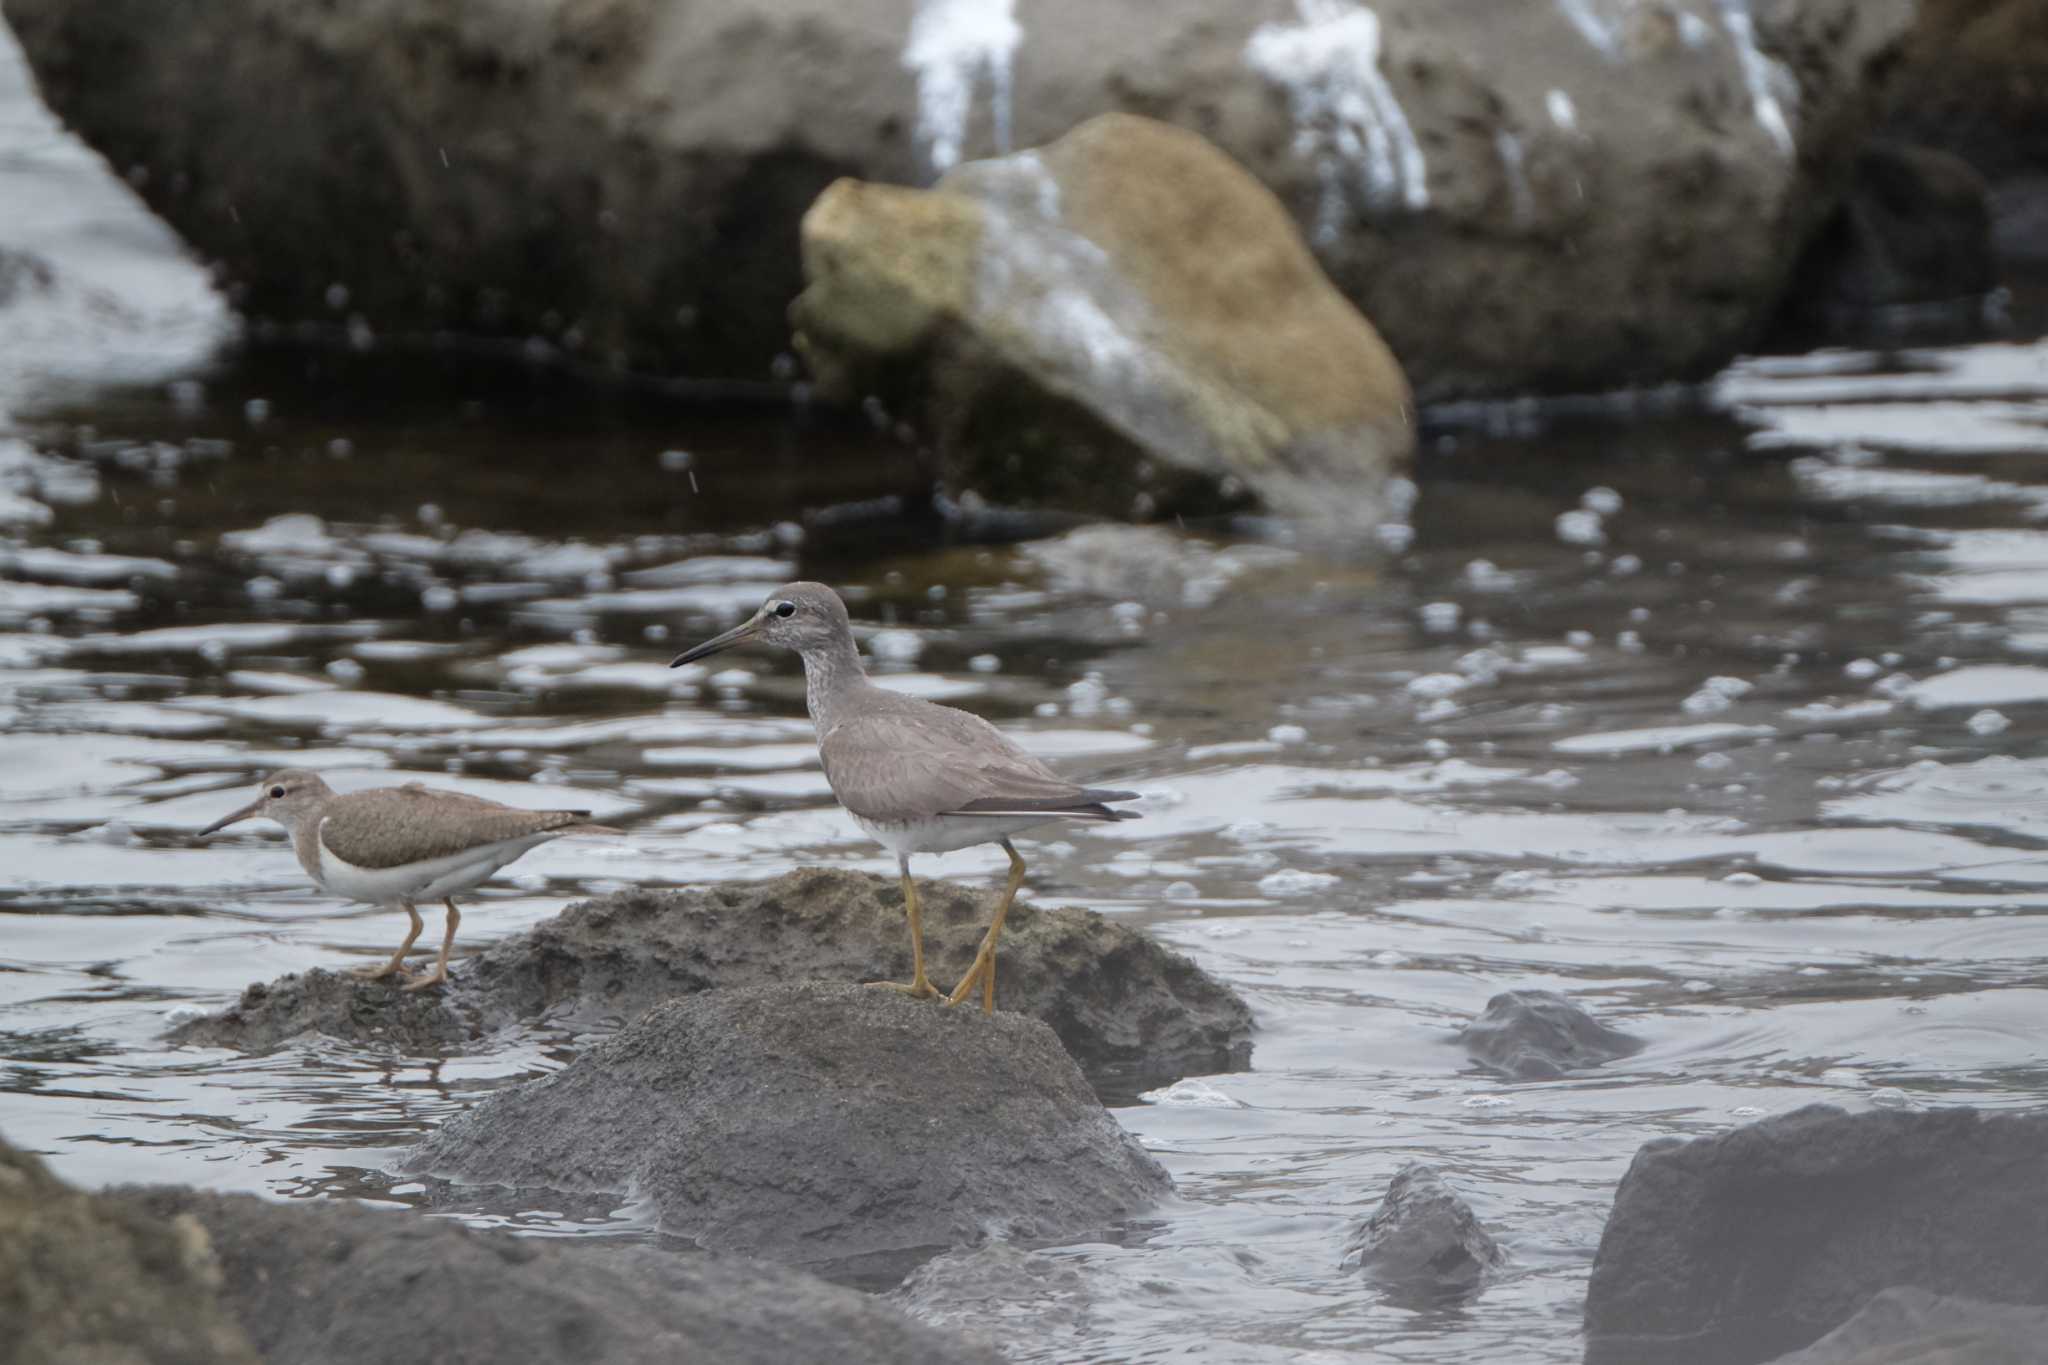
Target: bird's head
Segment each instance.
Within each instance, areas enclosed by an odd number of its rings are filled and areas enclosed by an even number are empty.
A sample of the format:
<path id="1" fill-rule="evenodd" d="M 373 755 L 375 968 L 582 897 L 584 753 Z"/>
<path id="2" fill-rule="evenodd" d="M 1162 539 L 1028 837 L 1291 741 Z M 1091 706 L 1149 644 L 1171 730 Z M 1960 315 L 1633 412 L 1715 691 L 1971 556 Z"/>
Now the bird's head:
<path id="1" fill-rule="evenodd" d="M 317 773 L 301 769 L 284 769 L 271 774 L 263 780 L 256 800 L 199 831 L 201 838 L 245 819 L 259 816 L 270 818 L 290 829 L 296 829 L 298 822 L 334 793 Z"/>
<path id="2" fill-rule="evenodd" d="M 852 643 L 851 624 L 843 602 L 832 589 L 820 583 L 799 581 L 783 585 L 770 594 L 759 610 L 739 625 L 678 655 L 670 666 L 682 666 L 753 640 L 807 654 L 823 653 L 841 640 Z"/>

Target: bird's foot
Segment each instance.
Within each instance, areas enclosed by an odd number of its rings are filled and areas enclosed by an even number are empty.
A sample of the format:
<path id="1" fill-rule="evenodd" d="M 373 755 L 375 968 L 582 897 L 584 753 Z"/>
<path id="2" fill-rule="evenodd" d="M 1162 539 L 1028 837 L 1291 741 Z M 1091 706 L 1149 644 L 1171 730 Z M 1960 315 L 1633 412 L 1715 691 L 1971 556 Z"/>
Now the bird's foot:
<path id="1" fill-rule="evenodd" d="M 994 964 L 992 956 L 978 955 L 968 971 L 960 980 L 954 989 L 944 1000 L 948 1006 L 958 1005 L 967 1000 L 993 973 Z M 993 1013 L 993 989 L 984 992 L 984 1013 Z"/>
<path id="2" fill-rule="evenodd" d="M 894 990 L 915 999 L 930 999 L 939 997 L 940 993 L 928 980 L 920 978 L 908 983 L 901 983 L 886 981 L 873 981 L 862 983 L 867 986 Z"/>
<path id="3" fill-rule="evenodd" d="M 361 980 L 372 981 L 395 975 L 403 977 L 406 973 L 401 961 L 395 959 L 372 967 L 359 967 L 347 969 L 347 974 Z"/>
<path id="4" fill-rule="evenodd" d="M 445 984 L 449 979 L 445 969 L 438 967 L 432 971 L 422 974 L 409 980 L 400 989 L 407 992 L 413 992 Z"/>

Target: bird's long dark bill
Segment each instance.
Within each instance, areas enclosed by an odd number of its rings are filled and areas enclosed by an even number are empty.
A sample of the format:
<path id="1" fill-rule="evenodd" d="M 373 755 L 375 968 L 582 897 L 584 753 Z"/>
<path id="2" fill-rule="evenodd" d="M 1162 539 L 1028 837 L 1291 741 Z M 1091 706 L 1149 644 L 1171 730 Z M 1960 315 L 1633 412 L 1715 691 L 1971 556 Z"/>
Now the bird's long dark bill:
<path id="1" fill-rule="evenodd" d="M 695 646 L 676 657 L 671 663 L 670 667 L 678 667 L 718 653 L 744 642 L 755 634 L 757 627 L 755 620 L 750 619 L 736 627 Z"/>
<path id="2" fill-rule="evenodd" d="M 233 824 L 256 815 L 261 805 L 259 799 L 211 824 L 199 832 L 199 837 L 205 837 Z"/>

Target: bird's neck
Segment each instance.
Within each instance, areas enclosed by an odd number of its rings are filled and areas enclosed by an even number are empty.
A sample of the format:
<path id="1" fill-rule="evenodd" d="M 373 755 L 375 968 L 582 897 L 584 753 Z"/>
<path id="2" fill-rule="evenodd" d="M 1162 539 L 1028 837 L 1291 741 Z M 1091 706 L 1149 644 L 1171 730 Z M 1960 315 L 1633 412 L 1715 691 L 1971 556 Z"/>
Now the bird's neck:
<path id="1" fill-rule="evenodd" d="M 324 804 L 320 808 L 299 812 L 289 821 L 283 821 L 290 835 L 295 855 L 302 867 L 318 886 L 325 884 L 319 849 L 319 828 L 325 812 Z"/>
<path id="2" fill-rule="evenodd" d="M 847 700 L 869 685 L 855 645 L 850 638 L 837 641 L 824 648 L 805 652 L 802 659 L 806 677 L 806 707 L 820 735 L 830 727 L 834 715 Z"/>

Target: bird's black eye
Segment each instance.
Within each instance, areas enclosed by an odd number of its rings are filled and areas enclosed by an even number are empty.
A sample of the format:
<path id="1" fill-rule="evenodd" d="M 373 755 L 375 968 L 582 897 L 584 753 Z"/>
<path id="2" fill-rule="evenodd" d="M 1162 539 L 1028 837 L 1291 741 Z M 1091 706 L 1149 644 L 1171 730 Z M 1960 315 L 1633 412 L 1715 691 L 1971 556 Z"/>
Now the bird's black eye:
<path id="1" fill-rule="evenodd" d="M 797 609 L 795 603 L 786 600 L 776 604 L 773 609 L 776 616 L 786 619 L 794 615 Z"/>
<path id="2" fill-rule="evenodd" d="M 271 787 L 268 794 L 271 799 L 282 799 L 286 794 L 285 788 L 281 785 Z"/>

